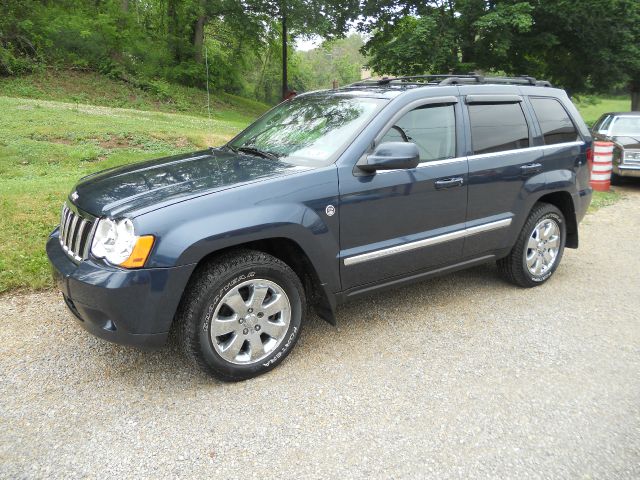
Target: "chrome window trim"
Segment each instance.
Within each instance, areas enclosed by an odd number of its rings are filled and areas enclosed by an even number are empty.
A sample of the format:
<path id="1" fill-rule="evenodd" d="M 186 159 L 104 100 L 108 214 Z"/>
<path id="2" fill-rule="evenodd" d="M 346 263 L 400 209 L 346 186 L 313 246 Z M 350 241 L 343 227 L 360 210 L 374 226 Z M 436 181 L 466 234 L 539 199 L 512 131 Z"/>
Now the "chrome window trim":
<path id="1" fill-rule="evenodd" d="M 456 158 L 438 160 L 423 162 L 413 169 L 397 169 L 383 170 L 379 170 L 375 172 L 376 175 L 390 173 L 395 172 L 419 170 L 423 168 L 433 166 L 450 164 L 462 162 L 467 160 L 467 157 L 454 157 Z"/>
<path id="2" fill-rule="evenodd" d="M 479 225 L 448 233 L 424 239 L 378 250 L 349 257 L 344 259 L 344 265 L 348 266 L 405 252 L 462 238 L 502 228 L 508 227 L 512 222 L 512 218 L 508 218 Z"/>
<path id="3" fill-rule="evenodd" d="M 426 161 L 420 164 L 413 170 L 417 170 L 425 167 L 449 164 L 456 163 L 468 160 L 472 160 L 482 158 L 487 158 L 518 153 L 525 151 L 535 151 L 539 150 L 543 151 L 549 149 L 585 145 L 585 142 L 581 141 L 576 141 L 572 142 L 565 142 L 556 144 L 536 146 L 502 151 L 483 154 L 471 155 L 467 157 L 457 157 L 449 159 L 445 159 L 430 161 Z M 381 174 L 402 171 L 408 171 L 405 169 L 395 169 L 391 170 L 380 170 L 376 172 L 376 175 Z"/>
<path id="4" fill-rule="evenodd" d="M 572 142 L 565 142 L 556 144 L 527 147 L 519 149 L 514 149 L 480 154 L 476 154 L 466 157 L 471 160 L 482 158 L 488 158 L 501 156 L 530 151 L 542 151 L 554 148 L 558 148 L 574 146 L 581 146 L 586 144 L 582 141 L 574 141 Z"/>

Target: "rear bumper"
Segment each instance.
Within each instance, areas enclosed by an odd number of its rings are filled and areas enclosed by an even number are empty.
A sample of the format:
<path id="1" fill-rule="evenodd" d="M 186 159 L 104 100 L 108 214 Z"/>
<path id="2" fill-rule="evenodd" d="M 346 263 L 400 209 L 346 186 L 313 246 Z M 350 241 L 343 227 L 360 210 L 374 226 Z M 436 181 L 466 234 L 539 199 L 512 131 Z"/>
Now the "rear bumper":
<path id="1" fill-rule="evenodd" d="M 62 293 L 66 304 L 85 329 L 96 336 L 115 343 L 151 348 L 162 346 L 166 342 L 171 323 L 184 289 L 195 265 L 167 268 L 126 270 L 108 266 L 89 260 L 77 264 L 68 257 L 61 248 L 56 229 L 49 238 L 46 247 L 47 252 L 57 287 Z"/>

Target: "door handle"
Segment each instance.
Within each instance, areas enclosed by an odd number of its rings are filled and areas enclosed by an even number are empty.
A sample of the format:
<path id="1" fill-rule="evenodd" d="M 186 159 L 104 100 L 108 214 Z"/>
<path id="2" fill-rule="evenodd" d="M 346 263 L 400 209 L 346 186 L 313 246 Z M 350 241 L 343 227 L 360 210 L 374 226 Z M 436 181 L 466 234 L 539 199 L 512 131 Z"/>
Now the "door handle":
<path id="1" fill-rule="evenodd" d="M 531 164 L 522 165 L 520 168 L 522 174 L 527 175 L 538 173 L 542 171 L 542 164 L 538 163 L 529 163 Z"/>
<path id="2" fill-rule="evenodd" d="M 463 178 L 460 177 L 448 178 L 435 181 L 435 189 L 445 189 L 460 186 L 462 186 L 464 182 Z"/>

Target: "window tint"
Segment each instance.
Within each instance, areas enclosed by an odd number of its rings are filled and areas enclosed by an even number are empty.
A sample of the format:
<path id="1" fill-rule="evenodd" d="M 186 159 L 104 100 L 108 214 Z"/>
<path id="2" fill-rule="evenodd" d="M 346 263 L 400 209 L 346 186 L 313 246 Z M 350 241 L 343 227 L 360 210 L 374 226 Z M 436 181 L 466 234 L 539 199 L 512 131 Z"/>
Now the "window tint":
<path id="1" fill-rule="evenodd" d="M 546 145 L 575 141 L 580 139 L 573 123 L 564 108 L 557 100 L 548 98 L 530 98 L 531 102 L 540 125 L 544 140 Z"/>
<path id="2" fill-rule="evenodd" d="M 455 117 L 453 105 L 439 106 L 428 105 L 410 111 L 398 120 L 387 132 L 380 142 L 408 141 L 416 144 L 420 153 L 421 162 L 455 157 Z"/>
<path id="3" fill-rule="evenodd" d="M 529 147 L 529 136 L 527 124 L 520 103 L 502 103 L 498 104 L 472 104 L 468 106 L 470 118 L 473 150 L 474 154 L 479 154 L 524 148 Z"/>

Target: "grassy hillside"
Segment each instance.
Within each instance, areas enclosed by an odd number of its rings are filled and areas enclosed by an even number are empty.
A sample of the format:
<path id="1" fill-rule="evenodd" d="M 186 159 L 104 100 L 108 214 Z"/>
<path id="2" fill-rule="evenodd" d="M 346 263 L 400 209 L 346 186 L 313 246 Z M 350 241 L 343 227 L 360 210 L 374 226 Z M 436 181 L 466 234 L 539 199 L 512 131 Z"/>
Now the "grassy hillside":
<path id="1" fill-rule="evenodd" d="M 44 248 L 47 236 L 57 223 L 62 202 L 77 179 L 87 174 L 110 167 L 223 143 L 266 109 L 265 105 L 228 95 L 212 95 L 212 119 L 207 118 L 206 94 L 200 90 L 172 86 L 161 82 L 143 86 L 114 81 L 99 75 L 86 73 L 51 71 L 17 79 L 0 79 L 0 110 L 2 114 L 0 125 L 0 292 L 17 288 L 39 289 L 50 285 L 50 276 Z M 577 104 L 587 121 L 593 122 L 604 111 L 628 109 L 628 101 L 616 98 L 592 99 Z"/>
<path id="2" fill-rule="evenodd" d="M 21 77 L 0 77 L 0 96 L 60 101 L 69 103 L 86 104 L 142 110 L 160 111 L 170 113 L 183 112 L 191 115 L 208 116 L 206 92 L 199 89 L 170 84 L 161 80 L 124 82 L 91 72 L 63 71 L 49 69 L 41 72 Z M 210 99 L 211 117 L 224 119 L 254 117 L 264 112 L 269 106 L 255 101 L 221 92 L 212 93 Z"/>

